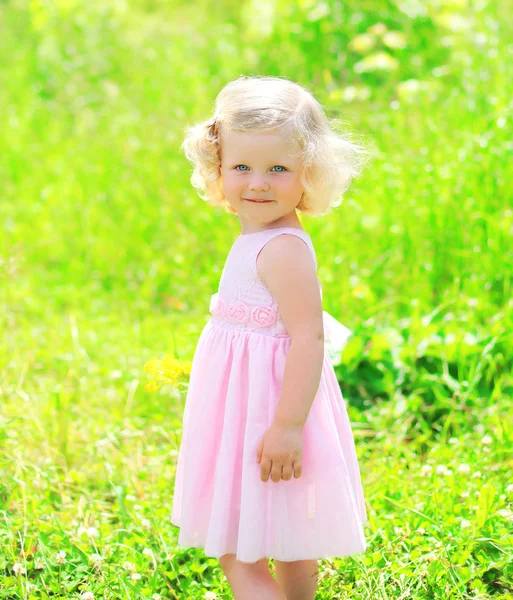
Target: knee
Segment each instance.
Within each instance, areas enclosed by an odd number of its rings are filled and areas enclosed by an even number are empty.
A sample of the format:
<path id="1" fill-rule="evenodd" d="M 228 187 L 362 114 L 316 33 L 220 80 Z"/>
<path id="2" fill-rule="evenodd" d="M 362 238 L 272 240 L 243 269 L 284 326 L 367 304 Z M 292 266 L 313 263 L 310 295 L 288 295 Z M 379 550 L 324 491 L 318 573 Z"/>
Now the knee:
<path id="1" fill-rule="evenodd" d="M 276 560 L 274 561 L 277 568 L 288 571 L 293 572 L 297 571 L 299 572 L 304 571 L 308 572 L 310 571 L 314 572 L 318 570 L 319 563 L 318 559 L 306 559 L 308 560 L 286 561 L 282 561 Z"/>
<path id="2" fill-rule="evenodd" d="M 221 567 L 223 571 L 227 574 L 235 567 L 242 568 L 247 571 L 261 572 L 263 569 L 268 570 L 268 559 L 264 558 L 259 560 L 254 563 L 247 563 L 240 561 L 236 560 L 236 554 L 224 554 L 219 558 L 219 562 Z"/>
<path id="3" fill-rule="evenodd" d="M 318 567 L 318 560 L 314 559 L 312 560 L 301 560 L 289 562 L 275 560 L 275 566 L 276 572 L 279 580 L 283 581 L 286 586 L 301 586 L 308 582 L 316 583 L 318 579 L 319 568 Z"/>
<path id="4" fill-rule="evenodd" d="M 219 562 L 221 567 L 224 571 L 232 565 L 235 559 L 235 555 L 233 554 L 224 554 L 219 558 Z"/>

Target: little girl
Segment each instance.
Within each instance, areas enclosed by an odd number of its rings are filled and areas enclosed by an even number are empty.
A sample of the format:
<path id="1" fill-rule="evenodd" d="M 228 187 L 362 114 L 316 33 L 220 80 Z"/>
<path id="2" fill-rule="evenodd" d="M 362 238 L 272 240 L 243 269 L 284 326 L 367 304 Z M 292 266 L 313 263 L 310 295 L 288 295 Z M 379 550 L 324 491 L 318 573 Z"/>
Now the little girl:
<path id="1" fill-rule="evenodd" d="M 345 338 L 350 331 L 323 310 L 315 251 L 310 238 L 301 225 L 297 212 L 313 215 L 323 214 L 341 202 L 339 198 L 363 165 L 364 148 L 340 136 L 332 128 L 321 106 L 303 86 L 282 78 L 241 76 L 224 87 L 217 97 L 213 118 L 189 128 L 182 148 L 194 167 L 191 182 L 208 202 L 238 216 L 242 231 L 231 247 L 220 280 L 219 289 L 210 302 L 211 318 L 201 333 L 193 359 L 183 421 L 183 430 L 175 481 L 171 523 L 180 527 L 179 546 L 204 548 L 205 556 L 218 557 L 236 600 L 314 599 L 317 583 L 317 559 L 346 556 L 367 550 L 363 527 L 367 517 L 351 425 L 329 353 L 324 348 L 334 333 Z M 268 568 L 268 558 L 275 560 L 276 580 Z"/>

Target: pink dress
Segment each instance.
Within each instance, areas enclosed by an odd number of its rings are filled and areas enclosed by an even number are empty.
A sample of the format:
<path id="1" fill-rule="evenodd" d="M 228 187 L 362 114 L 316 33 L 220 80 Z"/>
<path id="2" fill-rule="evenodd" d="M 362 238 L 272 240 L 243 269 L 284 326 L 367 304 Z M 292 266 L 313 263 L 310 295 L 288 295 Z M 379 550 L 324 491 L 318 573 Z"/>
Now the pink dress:
<path id="1" fill-rule="evenodd" d="M 263 482 L 260 478 L 260 465 L 257 461 L 257 448 L 274 415 L 280 396 L 287 354 L 291 343 L 274 298 L 257 275 L 256 258 L 266 242 L 280 234 L 298 235 L 308 246 L 317 269 L 315 250 L 308 234 L 298 228 L 282 227 L 238 236 L 230 250 L 221 276 L 218 293 L 213 296 L 210 305 L 212 317 L 201 332 L 193 359 L 183 421 L 182 439 L 177 464 L 171 522 L 180 527 L 178 546 L 204 548 L 205 556 L 218 557 L 232 552 L 239 561 L 253 563 L 265 557 L 285 561 L 338 557 L 364 552 L 367 546 L 362 525 L 368 521 L 351 425 L 329 353 L 325 351 L 320 384 L 303 429 L 302 475 L 297 479 Z M 324 311 L 325 337 L 348 330 Z"/>

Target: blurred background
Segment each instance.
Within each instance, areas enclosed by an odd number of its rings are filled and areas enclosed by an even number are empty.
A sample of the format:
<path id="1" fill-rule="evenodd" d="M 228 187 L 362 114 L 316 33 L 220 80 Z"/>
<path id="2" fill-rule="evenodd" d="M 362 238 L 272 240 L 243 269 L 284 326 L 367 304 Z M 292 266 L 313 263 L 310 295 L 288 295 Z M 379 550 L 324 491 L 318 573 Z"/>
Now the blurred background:
<path id="1" fill-rule="evenodd" d="M 242 74 L 284 76 L 308 87 L 332 117 L 341 118 L 376 151 L 374 159 L 346 193 L 342 205 L 325 218 L 300 217 L 316 248 L 325 309 L 354 332 L 335 368 L 354 428 L 370 520 L 366 532 L 371 548 L 363 555 L 320 562 L 319 598 L 513 598 L 512 421 L 513 125 L 513 27 L 511 2 L 488 0 L 244 1 L 6 0 L 0 1 L 0 178 L 0 598 L 231 598 L 217 561 L 176 545 L 178 529 L 170 524 L 172 493 L 190 363 L 229 249 L 240 230 L 237 218 L 200 200 L 189 181 L 192 169 L 179 149 L 186 126 L 210 117 L 216 95 L 226 83 Z"/>

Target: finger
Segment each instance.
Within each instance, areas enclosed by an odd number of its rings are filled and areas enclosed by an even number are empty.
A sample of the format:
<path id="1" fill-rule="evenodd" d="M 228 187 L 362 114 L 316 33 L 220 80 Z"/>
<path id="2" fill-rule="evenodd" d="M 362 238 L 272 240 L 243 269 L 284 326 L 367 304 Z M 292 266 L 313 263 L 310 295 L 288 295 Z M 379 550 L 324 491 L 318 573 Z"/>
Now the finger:
<path id="1" fill-rule="evenodd" d="M 272 478 L 273 482 L 277 482 L 280 481 L 281 477 L 282 469 L 282 464 L 280 463 L 274 463 L 273 461 L 272 465 L 271 474 L 271 480 Z"/>
<path id="2" fill-rule="evenodd" d="M 290 480 L 292 476 L 292 466 L 290 466 L 286 465 L 288 466 L 283 466 L 282 473 L 282 479 L 285 480 Z"/>
<path id="3" fill-rule="evenodd" d="M 294 472 L 294 476 L 296 479 L 300 477 L 302 473 L 302 468 L 301 463 L 298 464 L 296 463 L 293 464 Z"/>
<path id="4" fill-rule="evenodd" d="M 260 477 L 263 482 L 264 482 L 268 481 L 270 472 L 271 470 L 271 462 L 268 458 L 264 458 L 261 463 L 260 470 Z"/>
<path id="5" fill-rule="evenodd" d="M 262 442 L 260 442 L 257 449 L 257 463 L 260 463 L 261 457 L 262 446 Z"/>

